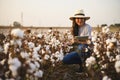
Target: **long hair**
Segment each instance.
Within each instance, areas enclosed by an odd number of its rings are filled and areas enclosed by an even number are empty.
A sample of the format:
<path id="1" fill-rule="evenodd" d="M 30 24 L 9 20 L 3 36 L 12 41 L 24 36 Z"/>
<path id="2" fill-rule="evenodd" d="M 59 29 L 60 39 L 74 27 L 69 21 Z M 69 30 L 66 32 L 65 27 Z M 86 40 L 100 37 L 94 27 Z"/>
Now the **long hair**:
<path id="1" fill-rule="evenodd" d="M 72 25 L 72 35 L 74 36 L 78 36 L 79 32 L 79 27 L 76 23 L 74 19 Z"/>

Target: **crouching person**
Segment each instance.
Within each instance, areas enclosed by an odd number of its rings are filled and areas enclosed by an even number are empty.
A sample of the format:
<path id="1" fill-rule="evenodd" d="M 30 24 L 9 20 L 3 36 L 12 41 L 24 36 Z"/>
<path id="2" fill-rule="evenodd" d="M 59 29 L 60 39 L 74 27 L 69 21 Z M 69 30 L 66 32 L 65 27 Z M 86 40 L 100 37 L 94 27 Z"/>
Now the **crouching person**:
<path id="1" fill-rule="evenodd" d="M 75 16 L 70 17 L 70 21 L 71 19 L 73 23 L 72 24 L 72 32 L 73 38 L 72 42 L 73 44 L 77 44 L 77 49 L 75 51 L 71 52 L 64 56 L 63 61 L 64 64 L 79 64 L 80 66 L 78 71 L 76 71 L 80 73 L 83 72 L 83 67 L 82 65 L 86 59 L 87 58 L 91 55 L 91 51 L 89 45 L 91 44 L 87 42 L 89 41 L 90 43 L 91 39 L 91 31 L 92 29 L 90 25 L 86 24 L 86 21 L 90 19 L 90 17 L 85 16 L 84 12 L 82 11 L 84 10 L 79 10 L 73 15 Z"/>

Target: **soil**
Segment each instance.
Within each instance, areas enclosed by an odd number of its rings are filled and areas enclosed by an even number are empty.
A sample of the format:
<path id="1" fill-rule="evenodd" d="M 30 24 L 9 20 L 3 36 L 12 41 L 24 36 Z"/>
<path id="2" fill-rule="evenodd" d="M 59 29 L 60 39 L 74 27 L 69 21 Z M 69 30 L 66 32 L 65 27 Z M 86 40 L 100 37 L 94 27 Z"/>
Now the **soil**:
<path id="1" fill-rule="evenodd" d="M 51 69 L 49 68 L 50 69 L 45 71 L 45 72 L 42 80 L 90 80 L 90 78 L 89 78 L 87 73 L 86 72 L 80 73 L 82 74 L 78 74 L 77 75 L 76 70 L 79 69 L 79 65 L 75 64 L 71 65 L 59 64 L 61 65 L 57 65 L 57 67 L 52 67 Z"/>

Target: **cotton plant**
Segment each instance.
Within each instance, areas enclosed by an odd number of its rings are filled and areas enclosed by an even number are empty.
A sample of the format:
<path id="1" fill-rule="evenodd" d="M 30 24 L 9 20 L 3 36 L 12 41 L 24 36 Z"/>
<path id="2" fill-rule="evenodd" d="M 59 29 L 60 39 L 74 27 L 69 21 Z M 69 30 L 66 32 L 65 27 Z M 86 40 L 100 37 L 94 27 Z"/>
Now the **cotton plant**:
<path id="1" fill-rule="evenodd" d="M 114 36 L 115 37 L 111 36 L 115 33 L 109 33 L 111 32 L 105 33 L 106 32 L 102 33 L 104 32 L 100 33 L 99 35 L 95 35 L 95 34 L 92 36 L 96 36 L 96 39 L 92 40 L 95 42 L 93 42 L 94 46 L 93 50 L 93 54 L 95 57 L 97 61 L 96 62 L 96 63 L 98 66 L 97 70 L 98 68 L 101 72 L 102 69 L 104 72 L 104 73 L 108 73 L 109 70 L 107 69 L 113 69 L 114 66 L 115 68 L 117 73 L 119 73 L 119 63 L 118 65 L 119 56 L 116 56 L 116 55 L 120 54 L 119 53 L 119 50 L 116 44 L 119 40 Z M 113 73 L 112 72 L 111 70 L 109 74 Z M 115 59 L 115 56 L 117 57 Z M 95 74 L 97 72 L 96 70 Z M 110 66 L 111 65 L 113 66 Z"/>
<path id="2" fill-rule="evenodd" d="M 19 59 L 17 58 L 9 58 L 8 62 L 9 66 L 10 71 L 11 70 L 13 77 L 17 77 L 18 76 L 18 72 L 17 71 L 20 66 L 21 68 L 21 63 Z"/>
<path id="3" fill-rule="evenodd" d="M 38 73 L 40 70 L 40 65 L 38 61 L 36 60 L 28 59 L 30 60 L 26 60 L 25 65 L 28 65 L 27 72 L 27 73 L 31 75 L 33 72 L 33 74 L 37 74 L 35 76 L 38 77 L 40 76 L 37 75 Z M 42 73 L 42 75 L 40 75 L 42 78 L 43 72 L 41 69 Z M 34 75 L 32 75 L 33 77 Z"/>
<path id="4" fill-rule="evenodd" d="M 31 75 L 31 77 L 32 77 L 36 76 L 34 77 L 39 78 L 43 76 L 43 72 L 44 71 L 40 70 L 40 61 L 38 60 L 38 56 L 34 57 L 33 56 L 37 55 L 35 54 L 31 57 L 27 58 L 24 64 L 24 65 L 28 65 L 28 67 L 26 70 L 28 75 L 29 73 L 29 79 Z M 31 55 L 31 54 L 30 53 L 30 55 Z M 32 73 L 34 74 L 31 74 Z M 39 74 L 41 75 L 38 75 Z"/>
<path id="5" fill-rule="evenodd" d="M 15 29 L 11 31 L 12 38 L 11 40 L 9 39 L 4 42 L 3 51 L 6 54 L 4 55 L 8 55 L 8 58 L 2 59 L 0 62 L 0 63 L 2 66 L 6 65 L 6 61 L 9 66 L 5 69 L 9 69 L 7 70 L 3 70 L 5 71 L 6 79 L 9 78 L 6 76 L 10 76 L 11 80 L 13 78 L 14 80 L 13 76 L 10 75 L 10 71 L 14 77 L 18 76 L 20 72 L 20 71 L 17 70 L 20 68 L 25 68 L 25 73 L 23 74 L 27 74 L 23 77 L 26 77 L 28 79 L 42 79 L 46 73 L 49 68 L 57 67 L 56 65 L 60 63 L 58 62 L 61 62 L 65 54 L 66 54 L 72 50 L 73 48 L 72 46 L 68 45 L 73 36 L 71 34 L 68 30 L 64 33 L 57 32 L 52 30 L 44 33 L 38 33 L 32 34 L 34 33 L 29 34 L 28 37 L 25 37 L 25 35 L 21 29 L 17 30 Z M 103 74 L 107 73 L 113 75 L 113 74 L 108 72 L 113 71 L 117 76 L 120 72 L 120 67 L 119 63 L 120 59 L 119 51 L 120 53 L 119 46 L 120 40 L 119 36 L 120 32 L 118 33 L 110 33 L 109 30 L 108 31 L 107 28 L 100 32 L 94 31 L 93 31 L 91 35 L 92 35 L 92 40 L 94 45 L 92 55 L 88 58 L 87 58 L 85 62 L 85 67 L 86 65 L 87 69 L 93 69 L 94 73 L 100 75 L 102 75 L 102 79 L 109 80 L 110 78 L 107 76 L 101 74 Z M 113 67 L 115 69 L 115 73 L 113 69 Z M 111 78 L 112 79 L 113 76 L 111 76 Z M 44 68 L 48 67 L 47 68 L 47 69 Z"/>

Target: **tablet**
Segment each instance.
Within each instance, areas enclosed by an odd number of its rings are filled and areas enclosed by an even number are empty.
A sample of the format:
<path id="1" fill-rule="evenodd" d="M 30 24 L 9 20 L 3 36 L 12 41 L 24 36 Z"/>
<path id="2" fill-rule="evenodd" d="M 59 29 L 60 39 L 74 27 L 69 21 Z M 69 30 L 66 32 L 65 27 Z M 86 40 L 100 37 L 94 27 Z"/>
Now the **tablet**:
<path id="1" fill-rule="evenodd" d="M 75 36 L 76 39 L 83 40 L 88 40 L 89 38 L 89 36 Z"/>

